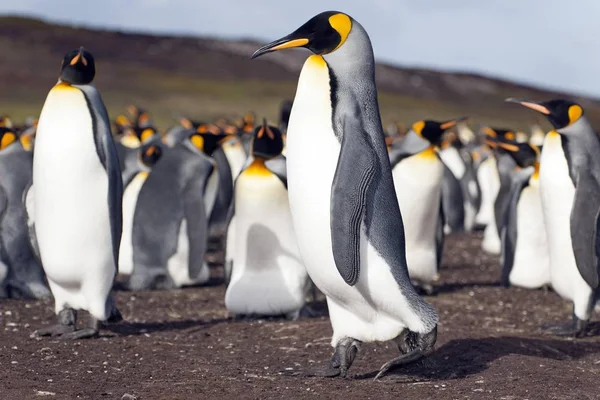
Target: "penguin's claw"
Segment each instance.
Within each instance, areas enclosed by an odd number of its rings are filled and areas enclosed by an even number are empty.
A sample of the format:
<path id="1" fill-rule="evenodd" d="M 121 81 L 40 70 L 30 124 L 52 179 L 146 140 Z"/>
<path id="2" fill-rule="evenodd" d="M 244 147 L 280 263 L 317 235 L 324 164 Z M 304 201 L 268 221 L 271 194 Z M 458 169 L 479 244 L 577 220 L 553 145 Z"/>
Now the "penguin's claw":
<path id="1" fill-rule="evenodd" d="M 382 366 L 377 374 L 373 380 L 375 381 L 386 375 L 390 370 L 396 367 L 410 363 L 414 362 L 420 359 L 424 356 L 423 352 L 419 348 L 407 354 L 403 354 L 389 361 Z"/>

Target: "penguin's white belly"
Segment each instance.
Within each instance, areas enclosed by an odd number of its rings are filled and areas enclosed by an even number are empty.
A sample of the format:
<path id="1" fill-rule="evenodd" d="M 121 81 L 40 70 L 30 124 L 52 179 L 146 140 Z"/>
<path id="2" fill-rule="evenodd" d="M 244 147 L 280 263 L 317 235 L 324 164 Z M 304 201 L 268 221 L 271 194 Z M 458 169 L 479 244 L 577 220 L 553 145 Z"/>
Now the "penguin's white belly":
<path id="1" fill-rule="evenodd" d="M 543 211 L 550 254 L 550 271 L 552 287 L 563 298 L 575 301 L 575 312 L 579 318 L 585 319 L 587 303 L 592 290 L 581 276 L 577 267 L 572 246 L 570 226 L 570 218 L 575 192 L 575 188 L 569 174 L 568 165 L 561 144 L 560 138 L 557 134 L 549 133 L 545 140 L 540 163 L 540 183 Z"/>
<path id="2" fill-rule="evenodd" d="M 438 275 L 437 266 L 437 251 L 436 234 L 439 215 L 441 196 L 441 181 L 443 177 L 443 166 L 432 151 L 426 151 L 405 159 L 395 166 L 392 172 L 396 194 L 399 204 L 404 224 L 406 244 L 406 256 L 409 273 L 411 278 L 424 282 L 430 282 L 436 279 Z"/>
<path id="3" fill-rule="evenodd" d="M 443 162 L 451 171 L 455 177 L 459 180 L 464 176 L 466 169 L 465 163 L 460 155 L 458 150 L 454 147 L 448 147 L 438 153 L 440 157 Z"/>
<path id="4" fill-rule="evenodd" d="M 541 202 L 541 197 L 539 187 L 539 180 L 532 177 L 529 184 L 521 193 L 517 206 L 517 239 L 513 265 L 509 278 L 511 284 L 517 286 L 528 288 L 538 288 L 550 283 L 550 261 L 548 243 Z"/>
<path id="5" fill-rule="evenodd" d="M 219 171 L 216 164 L 213 162 L 213 168 L 214 168 L 207 181 L 205 190 L 204 199 L 205 209 L 207 217 L 210 216 L 214 207 L 218 192 L 219 188 Z"/>
<path id="6" fill-rule="evenodd" d="M 246 154 L 241 144 L 239 139 L 236 138 L 237 143 L 228 146 L 224 146 L 224 153 L 227 159 L 230 169 L 233 182 L 237 177 L 241 171 L 244 164 L 247 158 Z"/>
<path id="7" fill-rule="evenodd" d="M 189 274 L 189 250 L 190 246 L 189 239 L 187 232 L 187 222 L 185 217 L 181 222 L 178 234 L 176 252 L 167 260 L 167 270 L 172 280 L 176 287 L 179 287 L 205 283 L 210 279 L 210 271 L 208 266 L 203 260 L 203 266 L 197 278 L 191 278 Z"/>
<path id="8" fill-rule="evenodd" d="M 75 88 L 55 88 L 50 91 L 39 120 L 33 169 L 36 232 L 43 266 L 55 299 L 57 312 L 66 307 L 88 310 L 96 319 L 106 320 L 106 298 L 111 289 L 116 268 L 113 257 L 108 201 L 108 176 L 100 160 L 95 146 L 91 118 L 82 92 Z"/>
<path id="9" fill-rule="evenodd" d="M 237 180 L 235 192 L 236 221 L 234 227 L 235 244 L 231 280 L 226 292 L 225 303 L 228 310 L 235 314 L 281 315 L 296 312 L 304 305 L 308 276 L 300 257 L 297 242 L 292 224 L 287 191 L 281 181 L 273 174 L 250 174 L 244 171 Z"/>
<path id="10" fill-rule="evenodd" d="M 288 128 L 287 143 L 287 165 L 289 196 L 293 223 L 300 251 L 309 275 L 315 284 L 327 297 L 333 331 L 332 342 L 334 346 L 344 337 L 351 337 L 363 341 L 385 341 L 394 338 L 406 327 L 418 332 L 424 331 L 420 317 L 414 313 L 401 292 L 387 264 L 366 241 L 363 233 L 361 243 L 361 267 L 359 279 L 355 286 L 347 285 L 337 270 L 333 257 L 330 223 L 331 189 L 340 150 L 340 144 L 334 134 L 332 127 L 328 72 L 326 67 L 320 65 L 310 57 L 305 64 L 301 74 Z"/>
<path id="11" fill-rule="evenodd" d="M 148 172 L 139 172 L 133 179 L 125 189 L 123 195 L 122 207 L 123 219 L 123 227 L 119 255 L 119 273 L 121 274 L 130 275 L 133 270 L 133 257 L 132 236 L 133 220 L 139 193 L 148 175 Z"/>
<path id="12" fill-rule="evenodd" d="M 498 174 L 496 161 L 494 157 L 489 157 L 480 167 L 480 169 L 485 166 L 484 173 L 481 178 L 485 180 L 484 184 L 487 190 L 482 191 L 482 201 L 481 208 L 486 208 L 482 211 L 487 224 L 484 233 L 484 237 L 482 243 L 483 250 L 492 254 L 500 254 L 501 250 L 501 242 L 499 237 L 495 219 L 494 206 L 495 201 L 500 189 L 500 183 Z"/>
<path id="13" fill-rule="evenodd" d="M 477 178 L 481 192 L 481 204 L 475 220 L 477 224 L 487 225 L 493 218 L 494 213 L 493 210 L 493 205 L 495 197 L 497 193 L 493 193 L 492 176 L 492 164 L 495 164 L 495 160 L 491 157 L 482 162 L 477 170 Z"/>

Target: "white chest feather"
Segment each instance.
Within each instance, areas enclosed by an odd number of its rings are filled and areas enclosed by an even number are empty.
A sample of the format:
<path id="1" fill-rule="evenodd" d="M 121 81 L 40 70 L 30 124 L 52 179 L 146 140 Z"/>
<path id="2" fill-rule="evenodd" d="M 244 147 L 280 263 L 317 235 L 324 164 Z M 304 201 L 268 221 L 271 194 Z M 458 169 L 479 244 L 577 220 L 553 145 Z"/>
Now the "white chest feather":
<path id="1" fill-rule="evenodd" d="M 485 251 L 492 254 L 499 254 L 501 250 L 501 244 L 496 224 L 494 209 L 494 204 L 500 188 L 500 182 L 498 172 L 496 159 L 490 156 L 487 160 L 482 163 L 478 172 L 478 179 L 482 188 L 481 199 L 481 207 L 475 221 L 486 224 L 482 246 Z"/>
<path id="2" fill-rule="evenodd" d="M 225 300 L 226 308 L 236 314 L 253 314 L 270 315 L 287 314 L 298 310 L 304 305 L 307 274 L 299 253 L 296 237 L 293 229 L 287 191 L 281 181 L 262 165 L 252 165 L 237 178 L 235 190 L 235 225 L 230 228 L 235 229 L 234 247 L 229 249 L 233 254 L 233 265 L 230 284 L 227 289 Z"/>
<path id="3" fill-rule="evenodd" d="M 82 92 L 76 88 L 62 85 L 58 85 L 50 91 L 40 117 L 36 138 L 33 171 L 35 206 L 36 232 L 43 265 L 56 301 L 57 310 L 67 303 L 70 307 L 86 309 L 98 319 L 104 317 L 106 296 L 110 290 L 115 271 L 112 246 L 108 205 L 108 176 L 100 160 L 95 146 L 91 115 Z"/>
<path id="4" fill-rule="evenodd" d="M 436 232 L 439 216 L 441 196 L 441 184 L 443 177 L 443 165 L 431 148 L 403 160 L 395 166 L 392 172 L 396 193 L 404 224 L 406 243 L 406 255 L 410 277 L 425 282 L 430 282 L 437 277 L 437 265 Z"/>
<path id="5" fill-rule="evenodd" d="M 589 293 L 590 289 L 581 276 L 577 268 L 573 251 L 570 230 L 570 218 L 575 192 L 575 188 L 569 174 L 568 164 L 561 144 L 561 140 L 558 134 L 552 132 L 547 135 L 545 139 L 540 162 L 540 184 L 542 204 L 549 247 L 552 286 L 562 297 L 572 300 L 580 294 Z"/>
<path id="6" fill-rule="evenodd" d="M 123 227 L 119 255 L 119 273 L 121 274 L 130 275 L 133 270 L 133 259 L 132 236 L 133 223 L 136 206 L 139 193 L 148 176 L 148 172 L 139 172 L 133 179 L 126 188 L 123 194 L 123 206 L 122 210 L 123 214 Z"/>
<path id="7" fill-rule="evenodd" d="M 449 147 L 440 151 L 439 154 L 440 157 L 444 163 L 452 172 L 455 177 L 460 180 L 464 176 L 466 169 L 465 163 L 460 155 L 458 150 L 454 147 Z"/>
<path id="8" fill-rule="evenodd" d="M 550 263 L 548 243 L 544 221 L 538 177 L 534 174 L 530 179 L 528 186 L 522 190 L 517 206 L 517 240 L 513 266 L 509 278 L 512 285 L 528 288 L 538 288 L 550 283 Z"/>

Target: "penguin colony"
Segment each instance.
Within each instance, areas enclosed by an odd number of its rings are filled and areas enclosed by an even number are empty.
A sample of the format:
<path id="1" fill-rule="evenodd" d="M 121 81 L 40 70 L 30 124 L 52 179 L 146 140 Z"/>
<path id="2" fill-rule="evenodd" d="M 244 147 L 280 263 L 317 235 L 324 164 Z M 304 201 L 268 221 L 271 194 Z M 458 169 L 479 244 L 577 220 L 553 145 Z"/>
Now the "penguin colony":
<path id="1" fill-rule="evenodd" d="M 0 167 L 4 171 L 0 189 L 0 297 L 54 298 L 57 324 L 36 331 L 37 335 L 79 339 L 97 336 L 101 323 L 115 323 L 123 319 L 110 293 L 120 273 L 128 290 L 167 289 L 204 284 L 215 277 L 208 262 L 208 248 L 224 249 L 225 306 L 233 316 L 285 316 L 293 320 L 309 310 L 309 293 L 318 289 L 326 298 L 331 325 L 333 353 L 324 369 L 305 371 L 308 376 L 345 377 L 364 342 L 393 341 L 399 353 L 380 368 L 376 378 L 433 352 L 437 336 L 438 312 L 419 295 L 435 293 L 445 235 L 454 232 L 484 230 L 483 251 L 499 255 L 499 276 L 504 284 L 534 289 L 548 286 L 574 305 L 572 321 L 543 328 L 553 335 L 583 336 L 597 301 L 599 280 L 600 160 L 600 141 L 580 105 L 565 99 L 542 101 L 507 99 L 545 116 L 554 129 L 546 134 L 538 128 L 530 138 L 507 128 L 482 126 L 476 135 L 467 127 L 466 116 L 444 121 L 419 120 L 408 129 L 394 124 L 386 135 L 381 124 L 374 75 L 374 56 L 369 36 L 360 23 L 342 12 L 320 13 L 289 34 L 258 49 L 251 58 L 299 46 L 311 52 L 300 73 L 295 99 L 282 104 L 278 127 L 257 119 L 251 112 L 236 120 L 194 121 L 183 117 L 167 132 L 157 131 L 147 110 L 132 106 L 111 122 L 95 82 L 95 57 L 83 47 L 69 52 L 63 60 L 58 81 L 49 92 L 38 120 L 18 127 L 7 117 L 0 118 Z M 80 314 L 89 313 L 89 322 L 78 324 Z"/>

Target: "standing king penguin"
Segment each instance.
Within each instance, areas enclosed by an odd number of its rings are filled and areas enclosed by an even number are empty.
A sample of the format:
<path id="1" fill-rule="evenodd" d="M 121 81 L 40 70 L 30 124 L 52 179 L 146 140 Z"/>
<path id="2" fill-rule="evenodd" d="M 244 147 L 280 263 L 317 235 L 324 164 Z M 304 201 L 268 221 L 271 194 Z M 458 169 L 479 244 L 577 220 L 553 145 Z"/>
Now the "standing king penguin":
<path id="1" fill-rule="evenodd" d="M 332 343 L 335 351 L 326 368 L 312 373 L 322 376 L 346 376 L 361 343 L 394 340 L 401 354 L 381 367 L 376 379 L 394 367 L 414 361 L 432 352 L 437 338 L 437 312 L 417 294 L 409 279 L 405 251 L 404 229 L 396 195 L 378 107 L 373 49 L 367 33 L 359 23 L 344 13 L 330 11 L 318 14 L 292 33 L 257 50 L 253 58 L 272 51 L 303 46 L 314 53 L 305 63 L 301 72 L 287 131 L 287 168 L 290 205 L 300 251 L 310 276 L 318 288 L 326 295 L 333 332 Z"/>
<path id="2" fill-rule="evenodd" d="M 528 288 L 538 288 L 550 284 L 550 266 L 548 245 L 540 194 L 539 181 L 539 147 L 525 143 L 514 144 L 498 141 L 497 145 L 509 154 L 514 160 L 520 169 L 513 174 L 507 210 L 505 214 L 501 232 L 502 246 L 501 262 L 502 266 L 502 280 L 506 287 L 510 285 Z"/>
<path id="3" fill-rule="evenodd" d="M 228 243 L 227 250 L 233 252 L 231 267 L 231 278 L 225 296 L 225 305 L 230 312 L 237 315 L 285 315 L 293 319 L 297 318 L 304 304 L 309 281 L 306 270 L 301 260 L 291 218 L 285 171 L 285 159 L 281 154 L 283 147 L 282 133 L 276 128 L 265 123 L 255 129 L 250 162 L 235 181 L 235 202 L 229 217 L 236 220 L 232 227 L 235 231 L 234 247 Z"/>
<path id="4" fill-rule="evenodd" d="M 122 178 L 115 146 L 111 135 L 108 115 L 99 93 L 92 84 L 95 74 L 94 57 L 87 51 L 82 48 L 70 52 L 64 57 L 59 81 L 49 92 L 39 119 L 33 165 L 33 179 L 35 226 L 42 264 L 55 300 L 55 311 L 58 315 L 58 325 L 37 331 L 38 336 L 59 335 L 65 338 L 77 339 L 97 336 L 100 321 L 119 321 L 121 316 L 110 293 L 117 270 L 121 229 Z M 77 310 L 86 310 L 93 317 L 87 328 L 77 329 Z"/>
<path id="5" fill-rule="evenodd" d="M 390 159 L 396 195 L 403 217 L 406 247 L 410 250 L 406 255 L 410 278 L 429 294 L 433 292 L 432 283 L 440 277 L 438 273 L 443 244 L 444 210 L 442 212 L 442 186 L 446 167 L 437 154 L 436 148 L 440 143 L 445 130 L 456 125 L 457 120 L 441 122 L 426 120 L 415 122 L 404 139 L 393 144 L 390 151 Z M 463 206 L 461 189 L 457 180 L 458 205 L 462 212 Z"/>
<path id="6" fill-rule="evenodd" d="M 573 302 L 573 317 L 571 322 L 546 327 L 549 332 L 557 335 L 584 336 L 597 297 L 599 278 L 600 237 L 598 230 L 600 203 L 600 140 L 587 119 L 581 106 L 573 102 L 565 100 L 554 100 L 543 102 L 509 99 L 508 102 L 515 102 L 539 112 L 547 117 L 554 129 L 546 135 L 540 159 L 540 184 L 542 205 L 550 254 L 550 272 L 552 287 L 560 296 Z"/>

